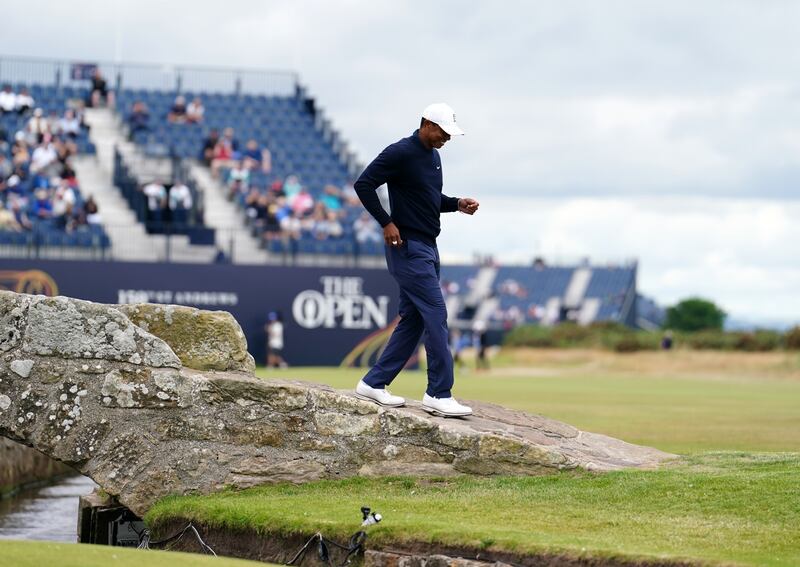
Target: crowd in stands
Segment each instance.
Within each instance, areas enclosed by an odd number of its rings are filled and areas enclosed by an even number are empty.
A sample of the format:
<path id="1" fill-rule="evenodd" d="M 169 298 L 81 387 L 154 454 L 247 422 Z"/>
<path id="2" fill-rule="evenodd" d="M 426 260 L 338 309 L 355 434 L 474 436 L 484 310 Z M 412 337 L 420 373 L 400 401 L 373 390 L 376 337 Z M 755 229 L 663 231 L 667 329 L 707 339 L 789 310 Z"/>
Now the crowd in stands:
<path id="1" fill-rule="evenodd" d="M 212 176 L 225 184 L 229 200 L 234 201 L 245 211 L 249 223 L 261 234 L 265 244 L 277 239 L 288 241 L 310 238 L 321 240 L 352 238 L 361 246 L 368 243 L 383 244 L 381 228 L 363 208 L 352 186 L 326 185 L 320 195 L 313 195 L 294 174 L 282 179 L 271 176 L 272 160 L 270 150 L 254 139 L 249 139 L 242 148 L 232 127 L 222 129 L 211 128 L 199 152 L 199 158 L 210 168 Z M 132 137 L 138 132 L 149 132 L 154 120 L 175 124 L 201 124 L 204 119 L 204 108 L 201 98 L 195 97 L 188 105 L 184 96 L 178 95 L 166 115 L 153 118 L 143 100 L 135 101 L 126 119 Z M 176 211 L 171 204 L 173 189 L 168 199 L 164 184 L 156 181 L 142 188 L 148 199 L 149 219 L 160 220 L 166 211 Z M 191 210 L 191 197 L 182 204 Z"/>
<path id="2" fill-rule="evenodd" d="M 245 210 L 250 223 L 259 231 L 266 242 L 276 239 L 286 240 L 298 240 L 311 237 L 316 240 L 332 240 L 352 236 L 360 246 L 370 242 L 382 244 L 383 238 L 379 225 L 363 208 L 352 186 L 341 189 L 333 185 L 327 185 L 321 196 L 316 198 L 292 175 L 283 180 L 276 180 L 267 188 L 250 186 L 247 175 L 239 167 L 230 171 L 228 182 L 229 198 L 238 202 Z"/>
<path id="3" fill-rule="evenodd" d="M 212 129 L 202 148 L 202 157 L 215 177 L 221 177 L 226 184 L 229 199 L 238 203 L 246 212 L 248 222 L 260 232 L 265 243 L 277 239 L 287 241 L 311 238 L 318 240 L 333 240 L 352 236 L 359 245 L 370 243 L 382 243 L 383 239 L 379 225 L 364 209 L 352 185 L 341 188 L 331 184 L 326 185 L 320 195 L 315 195 L 304 186 L 298 176 L 290 175 L 283 179 L 274 179 L 265 187 L 253 182 L 255 172 L 270 173 L 271 169 L 270 151 L 251 138 L 241 152 L 232 128 L 226 128 L 220 137 L 218 131 Z"/>
<path id="4" fill-rule="evenodd" d="M 68 232 L 101 222 L 97 205 L 91 196 L 83 199 L 70 158 L 78 152 L 75 141 L 82 129 L 86 129 L 80 108 L 68 108 L 60 115 L 54 111 L 45 116 L 25 87 L 15 94 L 10 85 L 5 85 L 0 93 L 0 115 L 13 114 L 26 119 L 18 131 L 7 132 L 4 126 L 10 123 L 5 120 L 0 121 L 0 230 L 15 232 L 31 231 L 38 226 Z"/>

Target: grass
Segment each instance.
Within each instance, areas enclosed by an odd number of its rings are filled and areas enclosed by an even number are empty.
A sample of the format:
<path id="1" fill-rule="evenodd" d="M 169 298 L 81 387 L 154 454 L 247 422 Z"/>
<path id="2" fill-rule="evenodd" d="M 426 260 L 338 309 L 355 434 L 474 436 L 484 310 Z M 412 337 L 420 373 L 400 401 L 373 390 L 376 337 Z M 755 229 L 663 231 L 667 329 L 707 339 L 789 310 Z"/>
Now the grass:
<path id="1" fill-rule="evenodd" d="M 329 481 L 297 486 L 266 486 L 239 492 L 228 491 L 209 496 L 170 498 L 159 502 L 147 515 L 149 523 L 174 518 L 189 518 L 213 525 L 264 532 L 311 533 L 319 530 L 342 539 L 358 529 L 360 505 L 368 505 L 384 514 L 384 523 L 370 529 L 370 543 L 417 541 L 530 553 L 563 551 L 572 555 L 687 558 L 752 565 L 800 565 L 800 395 L 800 356 L 783 353 L 750 354 L 692 352 L 617 354 L 607 352 L 526 350 L 501 351 L 489 373 L 458 372 L 455 395 L 468 399 L 482 399 L 560 419 L 576 426 L 685 455 L 681 460 L 658 471 L 623 471 L 600 475 L 577 472 L 530 478 L 463 478 L 433 482 L 406 478 Z M 278 371 L 259 369 L 259 376 L 322 382 L 337 388 L 352 388 L 365 371 L 357 369 L 297 368 Z M 395 393 L 419 399 L 425 384 L 424 372 L 405 372 L 392 386 Z"/>
<path id="2" fill-rule="evenodd" d="M 367 504 L 384 515 L 383 523 L 370 529 L 369 544 L 412 542 L 458 545 L 526 553 L 547 552 L 602 556 L 686 557 L 760 565 L 800 565 L 800 474 L 800 454 L 766 454 L 718 453 L 694 457 L 659 471 L 625 471 L 606 474 L 568 473 L 546 477 L 508 478 L 463 478 L 433 481 L 403 478 L 326 481 L 301 486 L 285 485 L 264 486 L 239 492 L 229 491 L 209 496 L 169 498 L 158 503 L 145 518 L 150 523 L 176 518 L 188 518 L 218 527 L 282 533 L 312 533 L 318 530 L 344 540 L 359 528 L 359 507 Z"/>
<path id="3" fill-rule="evenodd" d="M 145 551 L 126 548 L 79 544 L 67 544 L 47 542 L 0 540 L 0 565 L 19 567 L 40 567 L 57 565 L 59 567 L 160 567 L 237 567 L 259 566 L 264 567 L 265 563 L 213 557 L 187 553 L 156 551 Z"/>
<path id="4" fill-rule="evenodd" d="M 522 350 L 501 353 L 489 373 L 457 372 L 454 394 L 459 398 L 484 400 L 558 419 L 585 430 L 607 434 L 631 442 L 682 454 L 718 450 L 755 451 L 800 451 L 800 356 L 781 353 L 752 354 L 691 352 L 618 354 L 607 352 Z M 261 369 L 256 374 L 269 378 L 298 379 L 328 384 L 336 388 L 351 389 L 364 373 L 362 369 L 316 368 Z M 392 385 L 392 392 L 419 400 L 425 388 L 426 375 L 419 371 L 406 371 Z"/>

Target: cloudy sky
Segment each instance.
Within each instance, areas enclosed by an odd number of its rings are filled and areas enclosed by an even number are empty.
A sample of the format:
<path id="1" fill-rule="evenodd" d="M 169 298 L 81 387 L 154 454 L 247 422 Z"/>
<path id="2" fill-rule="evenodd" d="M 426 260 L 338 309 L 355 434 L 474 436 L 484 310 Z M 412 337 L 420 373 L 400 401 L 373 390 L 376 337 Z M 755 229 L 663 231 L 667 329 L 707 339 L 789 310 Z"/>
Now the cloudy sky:
<path id="1" fill-rule="evenodd" d="M 439 246 L 445 259 L 468 259 L 474 252 L 491 253 L 503 261 L 526 261 L 536 254 L 564 262 L 587 256 L 600 263 L 639 259 L 639 289 L 665 305 L 694 294 L 717 300 L 733 317 L 757 321 L 800 322 L 800 201 L 796 185 L 800 175 L 800 41 L 796 32 L 800 3 L 788 1 L 557 2 L 295 1 L 158 2 L 150 0 L 9 3 L 4 7 L 0 54 L 295 70 L 363 161 L 413 130 L 423 107 L 436 100 L 450 103 L 467 135 L 443 149 L 446 194 L 477 197 L 483 206 L 476 218 L 448 214 Z"/>

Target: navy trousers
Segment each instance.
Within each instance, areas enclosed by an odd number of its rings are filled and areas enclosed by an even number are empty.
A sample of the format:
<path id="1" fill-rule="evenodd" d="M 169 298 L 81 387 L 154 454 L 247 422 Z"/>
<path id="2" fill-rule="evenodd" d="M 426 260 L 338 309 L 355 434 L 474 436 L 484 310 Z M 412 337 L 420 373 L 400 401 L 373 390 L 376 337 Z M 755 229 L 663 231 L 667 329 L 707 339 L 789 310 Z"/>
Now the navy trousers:
<path id="1" fill-rule="evenodd" d="M 449 348 L 446 307 L 439 283 L 440 271 L 440 258 L 437 248 L 417 240 L 408 239 L 399 247 L 386 247 L 387 268 L 400 286 L 399 313 L 401 318 L 380 358 L 363 379 L 366 384 L 374 388 L 382 389 L 391 383 L 414 353 L 424 330 L 426 334 L 425 344 L 428 364 L 428 383 L 426 393 L 432 397 L 443 398 L 450 397 L 454 380 L 452 355 Z"/>

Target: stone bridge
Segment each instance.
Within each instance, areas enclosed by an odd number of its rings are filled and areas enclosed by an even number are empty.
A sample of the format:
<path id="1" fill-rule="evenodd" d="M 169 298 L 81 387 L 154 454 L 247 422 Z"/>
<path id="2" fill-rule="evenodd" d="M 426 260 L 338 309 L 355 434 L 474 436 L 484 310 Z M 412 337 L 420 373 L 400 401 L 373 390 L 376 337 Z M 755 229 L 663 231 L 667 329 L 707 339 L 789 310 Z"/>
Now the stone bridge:
<path id="1" fill-rule="evenodd" d="M 240 327 L 229 313 L 150 304 L 110 306 L 62 297 L 51 298 L 0 291 L 0 435 L 34 448 L 92 478 L 102 489 L 141 516 L 158 498 L 171 494 L 202 493 L 282 481 L 300 482 L 363 475 L 533 475 L 577 468 L 604 471 L 628 467 L 653 467 L 673 455 L 591 433 L 543 417 L 470 400 L 476 415 L 465 419 L 446 419 L 429 416 L 413 401 L 407 408 L 385 409 L 325 386 L 299 382 L 261 380 L 253 376 L 254 364 Z"/>

